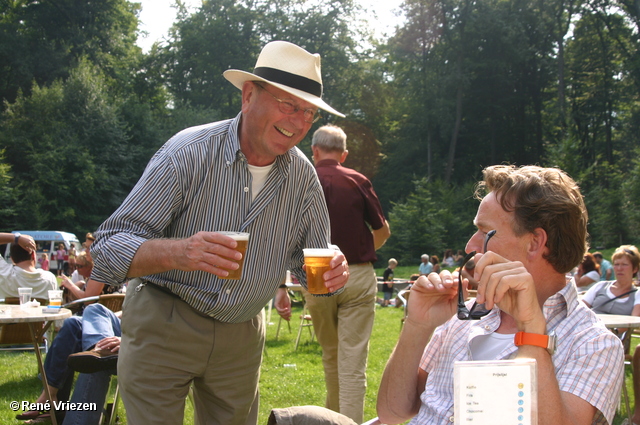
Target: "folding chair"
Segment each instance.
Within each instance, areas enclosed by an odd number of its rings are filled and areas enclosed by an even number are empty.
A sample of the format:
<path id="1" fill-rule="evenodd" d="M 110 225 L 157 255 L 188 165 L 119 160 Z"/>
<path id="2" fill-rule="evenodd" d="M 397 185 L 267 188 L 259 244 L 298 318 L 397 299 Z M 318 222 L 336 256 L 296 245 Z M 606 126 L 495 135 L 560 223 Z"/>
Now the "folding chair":
<path id="1" fill-rule="evenodd" d="M 300 317 L 300 323 L 296 340 L 295 349 L 294 351 L 297 351 L 301 336 L 303 328 L 308 328 L 310 336 L 311 337 L 310 342 L 313 342 L 315 335 L 313 329 L 313 325 L 312 316 L 307 312 L 306 303 L 304 304 L 302 313 Z"/>

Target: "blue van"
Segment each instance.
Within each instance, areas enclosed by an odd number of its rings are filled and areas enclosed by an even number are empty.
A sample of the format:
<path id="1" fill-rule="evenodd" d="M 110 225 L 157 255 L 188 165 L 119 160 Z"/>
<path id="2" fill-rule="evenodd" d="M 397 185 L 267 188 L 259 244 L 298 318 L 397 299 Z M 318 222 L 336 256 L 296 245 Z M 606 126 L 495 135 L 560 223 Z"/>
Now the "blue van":
<path id="1" fill-rule="evenodd" d="M 37 246 L 37 259 L 40 259 L 43 253 L 48 253 L 50 264 L 50 271 L 54 272 L 57 271 L 57 261 L 51 258 L 52 256 L 52 252 L 56 251 L 57 247 L 60 243 L 64 244 L 66 250 L 68 251 L 72 244 L 76 249 L 77 254 L 81 251 L 81 244 L 75 235 L 71 233 L 60 231 L 40 231 L 18 230 L 11 233 L 18 233 L 31 236 L 34 239 Z M 5 261 L 10 262 L 10 244 L 7 244 L 5 254 Z M 40 267 L 38 262 L 37 267 Z"/>

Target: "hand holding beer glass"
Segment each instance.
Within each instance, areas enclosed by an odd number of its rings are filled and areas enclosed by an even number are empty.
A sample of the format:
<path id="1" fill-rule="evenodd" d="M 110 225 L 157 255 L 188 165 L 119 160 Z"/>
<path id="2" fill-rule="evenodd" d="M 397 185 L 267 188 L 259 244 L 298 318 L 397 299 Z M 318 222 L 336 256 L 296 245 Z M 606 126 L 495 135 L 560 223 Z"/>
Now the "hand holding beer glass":
<path id="1" fill-rule="evenodd" d="M 310 294 L 321 295 L 328 294 L 329 291 L 325 284 L 324 273 L 331 269 L 330 263 L 337 252 L 333 249 L 303 249 L 305 262 L 305 266 L 307 278 L 307 289 Z"/>
<path id="2" fill-rule="evenodd" d="M 237 262 L 239 266 L 237 270 L 228 270 L 228 275 L 225 277 L 220 276 L 221 279 L 225 279 L 238 280 L 241 278 L 245 256 L 247 250 L 249 237 L 249 233 L 239 232 L 232 232 L 222 231 L 217 233 L 230 237 L 236 241 L 237 245 L 236 250 L 242 253 L 242 258 Z M 236 261 L 232 259 L 228 259 L 231 261 Z"/>

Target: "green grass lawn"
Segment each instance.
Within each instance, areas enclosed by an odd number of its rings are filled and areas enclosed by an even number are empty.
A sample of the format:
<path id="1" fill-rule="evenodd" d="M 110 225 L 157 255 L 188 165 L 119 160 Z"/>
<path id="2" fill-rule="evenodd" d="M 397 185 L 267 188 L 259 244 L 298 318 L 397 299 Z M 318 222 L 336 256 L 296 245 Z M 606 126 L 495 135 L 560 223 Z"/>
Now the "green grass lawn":
<path id="1" fill-rule="evenodd" d="M 291 333 L 283 320 L 278 340 L 275 339 L 278 322 L 277 312 L 272 312 L 271 323 L 267 327 L 267 341 L 260 382 L 261 400 L 258 424 L 265 425 L 271 409 L 299 405 L 324 405 L 325 391 L 320 347 L 315 340 L 311 343 L 308 330 L 304 328 L 299 349 L 294 351 L 299 322 L 300 306 L 294 304 L 294 313 L 291 322 Z M 9 425 L 24 423 L 15 419 L 15 412 L 10 409 L 10 401 L 34 401 L 41 391 L 41 385 L 38 378 L 35 357 L 32 351 L 1 351 L 0 356 L 0 423 Z M 375 405 L 378 386 L 386 362 L 397 340 L 400 329 L 400 320 L 403 314 L 402 308 L 377 308 L 371 343 L 367 375 L 368 386 L 365 403 L 365 420 L 376 416 Z M 184 424 L 193 425 L 193 408 L 187 400 Z M 631 372 L 627 367 L 626 382 L 630 396 L 632 399 Z M 118 411 L 121 425 L 126 423 L 124 410 L 121 402 Z M 613 425 L 619 425 L 624 416 L 618 414 Z M 637 344 L 638 339 L 634 339 L 632 345 Z"/>

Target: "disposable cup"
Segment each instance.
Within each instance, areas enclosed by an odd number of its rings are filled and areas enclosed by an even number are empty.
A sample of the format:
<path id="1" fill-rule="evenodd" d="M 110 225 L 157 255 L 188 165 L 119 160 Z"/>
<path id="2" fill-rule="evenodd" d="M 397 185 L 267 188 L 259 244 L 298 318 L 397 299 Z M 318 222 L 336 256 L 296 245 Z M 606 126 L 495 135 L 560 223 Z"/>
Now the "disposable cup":
<path id="1" fill-rule="evenodd" d="M 222 231 L 217 233 L 225 235 L 234 239 L 237 243 L 236 250 L 242 253 L 242 258 L 238 261 L 231 259 L 228 260 L 236 262 L 239 264 L 239 268 L 235 270 L 228 270 L 229 272 L 228 276 L 220 278 L 225 279 L 238 280 L 242 277 L 243 266 L 246 254 L 250 234 L 245 232 L 236 232 Z"/>
<path id="2" fill-rule="evenodd" d="M 318 295 L 327 294 L 329 293 L 324 281 L 323 274 L 330 269 L 330 263 L 335 254 L 335 250 L 331 249 L 303 249 L 306 269 L 307 283 L 307 289 L 309 293 Z"/>
<path id="3" fill-rule="evenodd" d="M 49 308 L 60 308 L 62 303 L 62 295 L 63 291 L 61 290 L 50 290 L 48 291 L 49 301 Z"/>
<path id="4" fill-rule="evenodd" d="M 26 304 L 30 302 L 32 292 L 32 288 L 30 287 L 19 287 L 18 290 L 19 296 L 19 300 L 21 308 L 25 308 Z"/>

